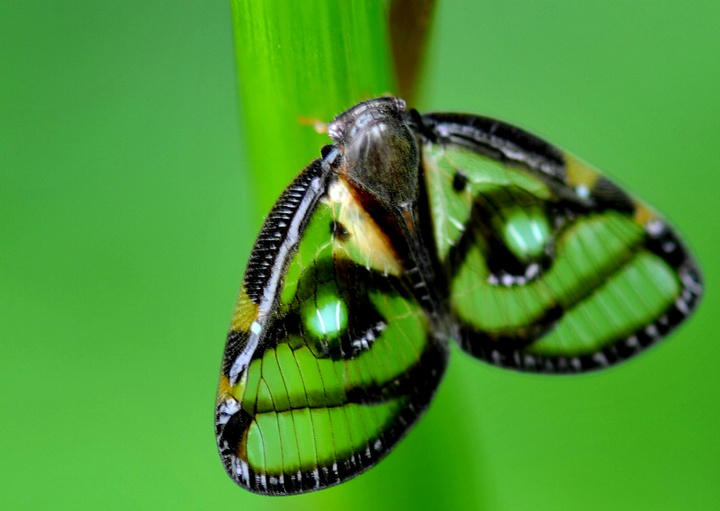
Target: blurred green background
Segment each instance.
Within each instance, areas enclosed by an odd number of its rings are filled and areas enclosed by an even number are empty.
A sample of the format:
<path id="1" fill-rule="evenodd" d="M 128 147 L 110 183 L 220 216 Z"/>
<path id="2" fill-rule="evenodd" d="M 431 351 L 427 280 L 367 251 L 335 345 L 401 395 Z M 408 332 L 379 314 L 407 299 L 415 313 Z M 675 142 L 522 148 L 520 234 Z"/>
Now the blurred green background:
<path id="1" fill-rule="evenodd" d="M 658 348 L 618 368 L 581 377 L 545 377 L 515 373 L 486 366 L 455 351 L 448 374 L 429 413 L 386 461 L 353 481 L 319 493 L 289 498 L 262 498 L 239 489 L 225 476 L 216 452 L 212 421 L 215 390 L 224 339 L 245 263 L 261 221 L 248 178 L 242 126 L 238 120 L 229 0 L 105 2 L 41 0 L 0 4 L 0 369 L 0 506 L 4 509 L 399 509 L 715 509 L 720 501 L 720 368 L 718 297 L 720 235 L 717 229 L 720 146 L 720 39 L 718 2 L 648 1 L 569 2 L 565 1 L 442 2 L 438 4 L 418 109 L 479 112 L 521 125 L 592 162 L 665 213 L 684 233 L 702 265 L 708 290 L 696 316 Z M 290 178 L 301 169 L 278 169 Z"/>

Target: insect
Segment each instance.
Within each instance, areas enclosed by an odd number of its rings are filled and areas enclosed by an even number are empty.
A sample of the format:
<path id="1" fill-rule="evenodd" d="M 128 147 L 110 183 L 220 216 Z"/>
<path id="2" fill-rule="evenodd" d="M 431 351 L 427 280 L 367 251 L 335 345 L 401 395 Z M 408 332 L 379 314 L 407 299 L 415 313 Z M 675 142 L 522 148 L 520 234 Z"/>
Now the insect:
<path id="1" fill-rule="evenodd" d="M 294 494 L 336 485 L 377 464 L 399 441 L 425 412 L 447 367 L 450 343 L 457 342 L 466 353 L 491 364 L 521 371 L 548 373 L 577 373 L 605 368 L 635 355 L 667 335 L 695 309 L 703 289 L 696 263 L 674 230 L 652 210 L 581 161 L 519 128 L 491 119 L 466 114 L 436 113 L 421 115 L 398 98 L 382 97 L 359 103 L 329 122 L 328 133 L 332 140 L 283 192 L 268 216 L 251 253 L 224 352 L 216 408 L 216 434 L 221 459 L 230 477 L 240 486 L 260 494 Z"/>

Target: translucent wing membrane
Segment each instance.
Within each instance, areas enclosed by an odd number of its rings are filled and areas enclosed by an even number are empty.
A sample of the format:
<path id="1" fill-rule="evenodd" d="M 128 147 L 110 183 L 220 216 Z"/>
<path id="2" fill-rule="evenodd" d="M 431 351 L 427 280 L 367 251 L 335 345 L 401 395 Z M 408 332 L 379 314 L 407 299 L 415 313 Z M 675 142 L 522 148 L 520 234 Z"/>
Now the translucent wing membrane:
<path id="1" fill-rule="evenodd" d="M 628 358 L 662 338 L 692 312 L 701 294 L 701 280 L 695 264 L 673 229 L 654 212 L 583 163 L 519 129 L 488 119 L 466 115 L 430 114 L 423 117 L 421 149 L 437 255 L 448 276 L 450 309 L 460 327 L 459 343 L 468 353 L 497 365 L 529 371 L 553 372 L 577 372 L 601 368 Z"/>
<path id="2" fill-rule="evenodd" d="M 427 406 L 444 371 L 447 359 L 446 347 L 434 339 L 426 315 L 404 282 L 405 267 L 388 238 L 353 196 L 345 180 L 331 173 L 320 159 L 303 172 L 276 203 L 253 250 L 226 347 L 217 404 L 216 423 L 219 450 L 226 470 L 237 483 L 256 493 L 290 494 L 334 485 L 365 470 L 383 457 L 416 421 Z"/>

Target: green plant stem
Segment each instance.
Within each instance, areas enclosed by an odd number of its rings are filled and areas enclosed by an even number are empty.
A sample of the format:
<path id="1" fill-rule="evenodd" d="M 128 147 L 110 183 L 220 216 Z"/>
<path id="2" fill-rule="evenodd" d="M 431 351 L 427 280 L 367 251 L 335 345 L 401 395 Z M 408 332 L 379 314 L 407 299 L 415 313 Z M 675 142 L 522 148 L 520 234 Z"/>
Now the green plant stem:
<path id="1" fill-rule="evenodd" d="M 276 0 L 232 0 L 240 102 L 257 208 L 265 214 L 284 186 L 308 163 L 319 155 L 319 149 L 330 141 L 325 134 L 319 134 L 313 126 L 317 121 L 328 122 L 337 114 L 360 100 L 396 92 L 387 26 L 387 3 L 378 1 L 304 0 L 300 2 Z"/>

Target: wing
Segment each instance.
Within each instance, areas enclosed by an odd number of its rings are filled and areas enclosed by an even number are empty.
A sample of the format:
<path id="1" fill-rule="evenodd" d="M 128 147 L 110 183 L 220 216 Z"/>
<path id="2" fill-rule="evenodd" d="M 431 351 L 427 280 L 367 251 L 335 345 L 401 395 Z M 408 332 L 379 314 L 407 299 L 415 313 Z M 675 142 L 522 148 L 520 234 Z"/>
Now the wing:
<path id="1" fill-rule="evenodd" d="M 459 343 L 470 354 L 497 365 L 527 371 L 555 373 L 578 372 L 602 368 L 631 357 L 665 336 L 695 309 L 703 289 L 697 266 L 674 230 L 650 208 L 583 163 L 543 141 L 515 127 L 486 118 L 457 114 L 428 114 L 418 124 L 427 196 L 437 255 L 448 276 L 450 309 L 460 326 Z"/>
<path id="2" fill-rule="evenodd" d="M 346 182 L 332 172 L 323 160 L 315 160 L 284 192 L 267 218 L 251 255 L 224 352 L 216 409 L 216 433 L 221 458 L 229 475 L 241 486 L 261 494 L 290 494 L 325 488 L 354 476 L 380 461 L 426 410 L 447 363 L 447 347 L 432 336 L 426 315 L 403 280 L 404 268 L 390 240 L 354 198 Z"/>

